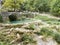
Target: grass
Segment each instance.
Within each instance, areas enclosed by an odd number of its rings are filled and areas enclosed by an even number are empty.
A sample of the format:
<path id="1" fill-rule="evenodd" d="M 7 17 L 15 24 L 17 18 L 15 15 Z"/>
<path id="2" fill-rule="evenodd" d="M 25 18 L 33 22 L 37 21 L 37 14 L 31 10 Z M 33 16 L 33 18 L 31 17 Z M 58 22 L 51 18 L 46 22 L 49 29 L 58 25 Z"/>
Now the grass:
<path id="1" fill-rule="evenodd" d="M 36 43 L 36 41 L 32 39 L 34 38 L 32 34 L 28 33 L 24 33 L 26 34 L 23 34 L 22 39 L 23 43 L 27 45 L 29 43 Z"/>
<path id="2" fill-rule="evenodd" d="M 1 30 L 0 33 L 0 45 L 12 45 L 16 43 L 10 44 L 12 41 L 17 39 L 17 34 L 16 36 L 17 33 L 18 32 L 13 30 L 11 33 L 7 34 L 6 33 L 10 31 L 5 29 L 3 30 Z M 34 37 L 32 33 L 25 33 L 21 34 L 19 32 L 19 35 L 21 35 L 21 39 L 20 39 L 16 41 L 17 43 L 20 42 L 18 43 L 23 42 L 23 45 L 26 45 L 30 43 L 36 43 L 36 40 L 35 42 Z"/>
<path id="3" fill-rule="evenodd" d="M 42 28 L 41 29 L 41 30 L 35 34 L 42 35 L 43 35 L 47 37 L 50 36 L 54 36 L 53 31 L 54 30 L 44 27 Z"/>
<path id="4" fill-rule="evenodd" d="M 3 22 L 3 19 L 1 15 L 0 16 L 0 22 Z"/>
<path id="5" fill-rule="evenodd" d="M 54 32 L 52 29 L 48 28 L 44 27 L 46 28 L 43 27 L 40 31 L 41 32 L 39 32 L 34 33 L 38 35 L 42 35 L 46 38 L 47 37 L 52 37 L 59 45 L 60 43 L 60 33 L 58 32 Z"/>
<path id="6" fill-rule="evenodd" d="M 60 22 L 58 21 L 45 21 L 49 24 L 53 24 L 60 25 Z"/>
<path id="7" fill-rule="evenodd" d="M 60 23 L 60 21 L 58 19 L 52 18 L 48 18 L 47 16 L 43 16 L 39 15 L 40 16 L 36 16 L 35 19 L 41 20 L 49 24 L 54 24 L 59 25 Z"/>
<path id="8" fill-rule="evenodd" d="M 54 40 L 55 38 L 56 42 L 60 44 L 60 33 L 55 33 Z"/>
<path id="9" fill-rule="evenodd" d="M 36 26 L 35 24 L 31 24 L 27 27 L 25 27 L 25 29 L 34 30 Z"/>
<path id="10" fill-rule="evenodd" d="M 50 21 L 48 20 L 53 21 L 54 20 L 55 21 L 58 19 L 48 18 L 47 16 L 43 16 L 39 15 L 34 18 L 39 19 L 40 19 L 44 21 Z"/>
<path id="11" fill-rule="evenodd" d="M 11 45 L 8 43 L 0 42 L 0 45 Z"/>
<path id="12" fill-rule="evenodd" d="M 5 30 L 0 30 L 0 45 L 10 45 L 10 42 L 16 38 L 16 34 L 15 36 L 13 32 L 9 33 L 11 34 L 6 33 L 10 30 L 3 29 Z"/>

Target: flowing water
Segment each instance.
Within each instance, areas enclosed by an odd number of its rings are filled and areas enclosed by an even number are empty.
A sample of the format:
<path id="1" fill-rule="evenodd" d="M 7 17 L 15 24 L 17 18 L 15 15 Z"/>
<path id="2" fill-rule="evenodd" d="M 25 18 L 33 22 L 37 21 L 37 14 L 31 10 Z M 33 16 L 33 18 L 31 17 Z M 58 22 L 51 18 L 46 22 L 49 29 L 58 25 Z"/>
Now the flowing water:
<path id="1" fill-rule="evenodd" d="M 44 38 L 43 40 L 43 37 L 39 36 L 37 38 L 37 45 L 57 45 L 56 41 L 51 38 L 45 38 L 47 39 Z"/>

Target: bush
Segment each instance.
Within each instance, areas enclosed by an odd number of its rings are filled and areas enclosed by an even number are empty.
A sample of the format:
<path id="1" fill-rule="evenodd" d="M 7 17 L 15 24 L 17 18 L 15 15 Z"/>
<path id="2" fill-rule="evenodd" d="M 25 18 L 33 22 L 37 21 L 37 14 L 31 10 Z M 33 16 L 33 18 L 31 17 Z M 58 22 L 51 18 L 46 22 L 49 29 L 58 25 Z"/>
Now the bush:
<path id="1" fill-rule="evenodd" d="M 48 0 L 36 0 L 36 4 L 35 5 L 36 11 L 43 12 L 49 12 L 50 8 L 49 3 L 48 5 Z"/>
<path id="2" fill-rule="evenodd" d="M 0 22 L 3 22 L 3 19 L 1 15 L 0 16 Z"/>
<path id="3" fill-rule="evenodd" d="M 36 28 L 34 24 L 30 24 L 27 28 L 26 26 L 25 29 L 34 30 Z"/>
<path id="4" fill-rule="evenodd" d="M 22 16 L 17 20 L 22 21 L 20 20 L 25 20 L 26 18 L 26 16 Z"/>
<path id="5" fill-rule="evenodd" d="M 1 42 L 0 41 L 0 45 L 11 45 L 9 43 Z"/>
<path id="6" fill-rule="evenodd" d="M 9 20 L 12 21 L 16 21 L 17 19 L 17 18 L 16 14 L 13 14 L 9 16 Z"/>
<path id="7" fill-rule="evenodd" d="M 36 43 L 36 40 L 34 40 L 34 36 L 33 35 L 29 33 L 26 33 L 22 35 L 22 39 L 21 40 L 23 41 L 24 45 L 27 45 L 28 43 L 32 44 L 30 43 Z"/>
<path id="8" fill-rule="evenodd" d="M 51 29 L 47 28 L 42 28 L 40 32 L 41 35 L 50 36 L 54 36 L 53 31 Z"/>
<path id="9" fill-rule="evenodd" d="M 60 17 L 60 0 L 53 0 L 51 7 L 51 11 L 54 16 L 56 16 Z"/>
<path id="10" fill-rule="evenodd" d="M 60 43 L 60 34 L 56 33 L 55 34 L 54 40 L 55 39 L 57 43 Z"/>

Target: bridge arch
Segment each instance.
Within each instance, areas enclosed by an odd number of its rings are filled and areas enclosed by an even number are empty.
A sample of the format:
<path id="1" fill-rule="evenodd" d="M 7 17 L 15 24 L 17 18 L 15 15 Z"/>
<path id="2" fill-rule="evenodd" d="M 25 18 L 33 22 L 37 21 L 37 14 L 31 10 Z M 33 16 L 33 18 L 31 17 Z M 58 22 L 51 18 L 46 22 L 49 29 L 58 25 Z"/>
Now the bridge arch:
<path id="1" fill-rule="evenodd" d="M 17 15 L 16 14 L 12 14 L 8 16 L 10 22 L 11 21 L 16 21 L 17 19 Z"/>

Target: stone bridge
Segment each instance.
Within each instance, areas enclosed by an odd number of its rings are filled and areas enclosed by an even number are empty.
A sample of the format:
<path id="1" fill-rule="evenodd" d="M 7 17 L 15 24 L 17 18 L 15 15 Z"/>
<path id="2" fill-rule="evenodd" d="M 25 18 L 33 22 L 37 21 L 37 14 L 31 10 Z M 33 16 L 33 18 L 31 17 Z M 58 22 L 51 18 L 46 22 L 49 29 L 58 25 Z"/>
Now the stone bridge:
<path id="1" fill-rule="evenodd" d="M 6 20 L 9 20 L 9 16 L 13 14 L 16 14 L 18 18 L 22 16 L 23 15 L 25 15 L 26 17 L 27 13 L 29 18 L 30 16 L 30 18 L 35 16 L 36 14 L 32 12 L 2 12 L 0 13 L 3 18 L 4 23 Z"/>

